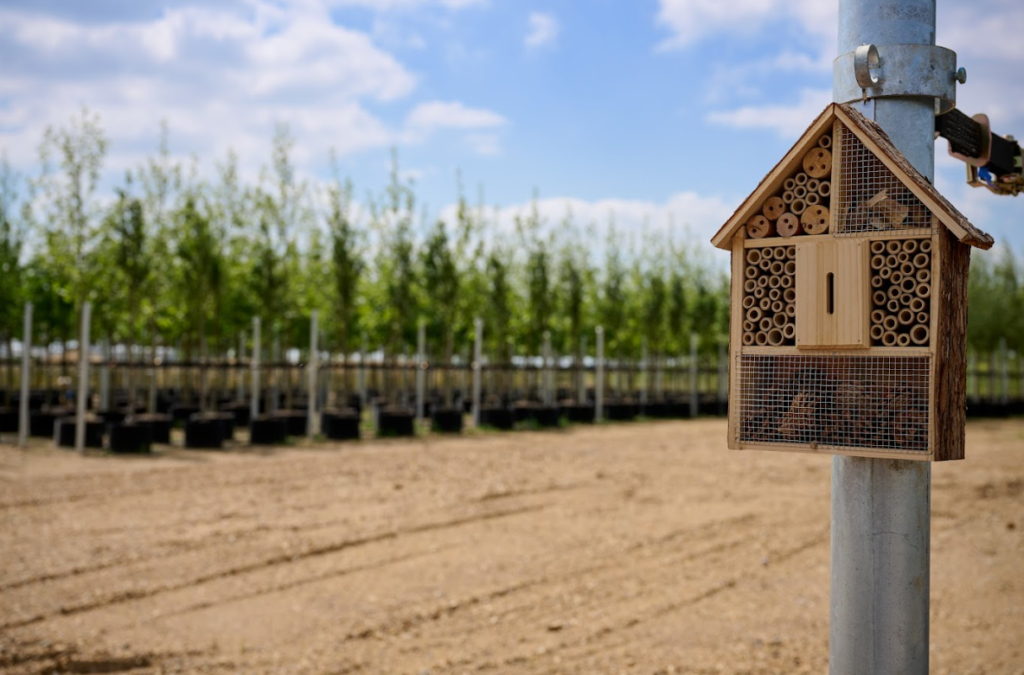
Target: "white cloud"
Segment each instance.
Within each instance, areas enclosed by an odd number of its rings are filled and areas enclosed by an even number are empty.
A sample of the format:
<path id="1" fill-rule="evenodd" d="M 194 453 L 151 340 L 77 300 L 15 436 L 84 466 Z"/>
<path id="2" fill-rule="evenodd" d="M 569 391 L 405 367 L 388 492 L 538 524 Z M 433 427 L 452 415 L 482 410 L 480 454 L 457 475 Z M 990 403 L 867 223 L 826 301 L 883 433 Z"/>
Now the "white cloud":
<path id="1" fill-rule="evenodd" d="M 837 3 L 833 0 L 733 0 L 727 3 L 720 0 L 661 0 L 657 21 L 671 31 L 672 35 L 660 45 L 664 50 L 688 47 L 712 35 L 723 34 L 749 35 L 764 31 L 769 25 L 794 22 L 804 31 L 820 41 L 833 40 L 837 30 Z"/>
<path id="2" fill-rule="evenodd" d="M 739 129 L 767 129 L 773 131 L 781 137 L 789 139 L 799 136 L 833 98 L 830 90 L 805 89 L 800 92 L 799 101 L 794 105 L 780 104 L 768 104 L 742 107 L 734 110 L 709 112 L 706 119 L 712 123 Z"/>
<path id="3" fill-rule="evenodd" d="M 505 124 L 506 120 L 500 114 L 484 109 L 470 108 L 459 102 L 432 101 L 419 104 L 410 112 L 407 121 L 407 126 L 414 130 L 428 130 L 441 128 L 474 129 L 499 127 Z"/>
<path id="4" fill-rule="evenodd" d="M 529 28 L 524 40 L 524 44 L 527 48 L 534 49 L 551 43 L 555 41 L 559 35 L 560 27 L 558 20 L 555 16 L 547 13 L 533 12 L 529 16 Z"/>
<path id="5" fill-rule="evenodd" d="M 584 232 L 592 251 L 600 251 L 612 220 L 617 232 L 641 247 L 649 243 L 648 238 L 663 244 L 671 240 L 677 245 L 695 245 L 695 249 L 720 264 L 728 259 L 728 254 L 715 249 L 707 242 L 734 211 L 736 203 L 735 197 L 714 195 L 709 196 L 687 191 L 673 194 L 663 202 L 614 198 L 591 200 L 569 197 L 557 197 L 538 199 L 536 205 L 539 215 L 547 228 L 560 228 L 567 213 L 571 213 L 574 224 Z M 534 205 L 532 201 L 500 208 L 485 215 L 494 221 L 500 234 L 506 237 L 514 236 L 516 218 L 528 216 Z M 451 205 L 442 210 L 441 217 L 447 220 L 454 218 L 455 206 Z"/>
<path id="6" fill-rule="evenodd" d="M 63 126 L 72 112 L 85 105 L 99 114 L 112 144 L 106 167 L 114 176 L 153 151 L 161 118 L 168 120 L 175 149 L 184 156 L 195 152 L 207 167 L 211 156 L 222 156 L 231 147 L 239 153 L 242 167 L 257 167 L 267 158 L 273 124 L 287 120 L 295 139 L 296 162 L 322 163 L 331 147 L 341 156 L 407 142 L 423 142 L 435 129 L 493 129 L 506 122 L 500 114 L 455 103 L 432 102 L 416 106 L 407 118 L 412 127 L 392 127 L 371 111 L 371 104 L 399 102 L 412 97 L 418 78 L 364 32 L 335 24 L 328 11 L 337 0 L 296 0 L 283 4 L 261 0 L 240 2 L 201 6 L 178 5 L 151 18 L 81 22 L 26 10 L 0 9 L 0 54 L 20 54 L 16 62 L 7 63 L 0 75 L 0 143 L 16 166 L 31 173 L 36 159 L 36 146 L 48 125 Z M 435 3 L 393 0 L 387 6 L 431 4 L 455 8 L 474 3 L 463 0 Z"/>

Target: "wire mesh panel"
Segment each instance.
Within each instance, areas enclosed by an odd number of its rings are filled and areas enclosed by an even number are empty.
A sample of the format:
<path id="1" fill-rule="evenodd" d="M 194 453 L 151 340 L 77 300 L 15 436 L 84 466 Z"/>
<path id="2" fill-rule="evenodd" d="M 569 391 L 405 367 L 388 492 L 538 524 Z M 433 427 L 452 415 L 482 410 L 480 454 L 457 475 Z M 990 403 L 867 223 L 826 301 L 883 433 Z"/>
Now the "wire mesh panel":
<path id="1" fill-rule="evenodd" d="M 840 152 L 840 178 L 838 188 L 836 234 L 851 236 L 897 230 L 912 234 L 928 234 L 933 230 L 931 213 L 917 197 L 845 126 L 839 124 L 838 133 Z"/>
<path id="2" fill-rule="evenodd" d="M 738 355 L 740 420 L 737 428 L 738 442 L 752 444 L 807 444 L 816 449 L 863 448 L 890 452 L 927 453 L 928 449 L 930 357 L 758 355 Z"/>

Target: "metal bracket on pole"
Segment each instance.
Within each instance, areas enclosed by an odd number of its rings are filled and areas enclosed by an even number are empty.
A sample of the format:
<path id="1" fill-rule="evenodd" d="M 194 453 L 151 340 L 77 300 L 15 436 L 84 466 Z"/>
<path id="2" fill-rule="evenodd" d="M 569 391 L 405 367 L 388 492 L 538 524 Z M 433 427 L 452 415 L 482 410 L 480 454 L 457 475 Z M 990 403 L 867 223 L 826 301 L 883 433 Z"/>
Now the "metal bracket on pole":
<path id="1" fill-rule="evenodd" d="M 834 86 L 833 99 L 839 103 L 863 102 L 871 99 L 895 97 L 914 97 L 931 98 L 935 100 L 936 114 L 944 114 L 956 107 L 956 83 L 961 80 L 966 81 L 966 72 L 957 68 L 956 53 L 949 49 L 932 45 L 916 44 L 877 45 L 867 44 L 839 56 L 833 63 Z"/>

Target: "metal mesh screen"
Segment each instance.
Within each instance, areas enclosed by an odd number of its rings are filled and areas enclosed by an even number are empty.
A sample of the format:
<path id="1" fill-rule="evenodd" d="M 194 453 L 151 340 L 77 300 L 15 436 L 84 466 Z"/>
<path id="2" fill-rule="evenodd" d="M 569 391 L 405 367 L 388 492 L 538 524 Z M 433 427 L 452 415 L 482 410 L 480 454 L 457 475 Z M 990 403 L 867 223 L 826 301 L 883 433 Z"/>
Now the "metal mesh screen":
<path id="1" fill-rule="evenodd" d="M 838 189 L 836 234 L 854 236 L 893 230 L 904 231 L 908 234 L 927 234 L 933 231 L 931 213 L 875 155 L 845 126 L 839 125 L 840 164 L 841 168 Z"/>
<path id="2" fill-rule="evenodd" d="M 739 442 L 757 444 L 807 444 L 817 448 L 857 447 L 894 452 L 920 453 L 928 451 L 928 427 L 929 357 L 801 356 L 738 355 L 740 421 L 737 431 Z"/>

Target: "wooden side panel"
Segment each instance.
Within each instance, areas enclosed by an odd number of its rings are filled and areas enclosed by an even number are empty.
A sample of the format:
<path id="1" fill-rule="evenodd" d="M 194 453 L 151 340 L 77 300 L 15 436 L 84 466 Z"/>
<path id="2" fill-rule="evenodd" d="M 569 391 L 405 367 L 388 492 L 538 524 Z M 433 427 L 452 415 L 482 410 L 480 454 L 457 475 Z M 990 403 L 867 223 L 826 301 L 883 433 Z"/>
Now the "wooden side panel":
<path id="1" fill-rule="evenodd" d="M 743 311 L 742 304 L 745 256 L 744 242 L 745 238 L 745 230 L 741 229 L 733 237 L 731 259 L 730 331 L 729 352 L 730 357 L 729 374 L 728 438 L 727 442 L 729 449 L 738 449 L 737 443 L 740 418 L 739 372 L 736 372 L 738 359 L 742 346 L 742 333 Z"/>
<path id="2" fill-rule="evenodd" d="M 937 236 L 936 265 L 939 271 L 937 284 L 933 284 L 933 309 L 937 329 L 933 336 L 933 346 L 935 350 L 934 415 L 933 460 L 938 461 L 963 459 L 965 454 L 967 291 L 970 257 L 970 246 L 959 242 L 952 232 L 942 227 Z"/>
<path id="3" fill-rule="evenodd" d="M 797 300 L 796 343 L 798 348 L 806 349 L 869 348 L 870 282 L 868 264 L 869 245 L 867 241 L 856 239 L 796 242 L 796 278 Z"/>

